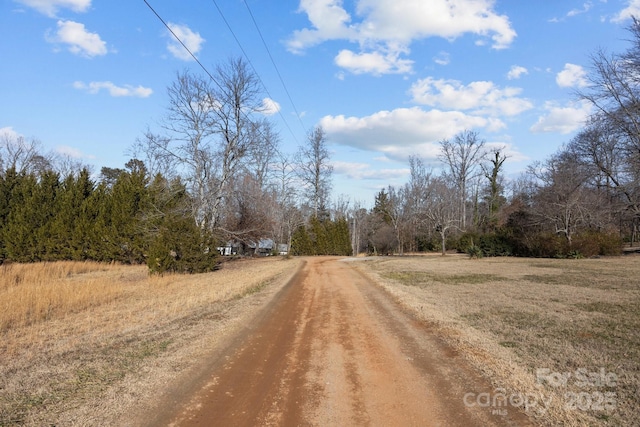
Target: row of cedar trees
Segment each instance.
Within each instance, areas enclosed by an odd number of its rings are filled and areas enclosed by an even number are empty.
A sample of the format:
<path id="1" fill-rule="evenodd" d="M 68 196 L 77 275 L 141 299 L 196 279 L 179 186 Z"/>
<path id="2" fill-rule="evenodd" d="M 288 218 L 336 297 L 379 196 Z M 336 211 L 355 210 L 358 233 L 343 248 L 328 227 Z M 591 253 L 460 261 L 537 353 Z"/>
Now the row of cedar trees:
<path id="1" fill-rule="evenodd" d="M 16 168 L 10 168 L 0 175 L 0 261 L 30 262 L 68 260 L 88 260 L 134 264 L 147 263 L 151 271 L 201 272 L 214 270 L 217 265 L 214 237 L 200 229 L 187 213 L 188 194 L 179 180 L 169 182 L 160 175 L 150 178 L 142 162 L 133 159 L 117 177 L 97 183 L 92 180 L 87 169 L 63 177 L 57 172 L 49 170 L 39 173 L 16 172 Z"/>
<path id="2" fill-rule="evenodd" d="M 292 253 L 295 255 L 331 255 L 346 256 L 351 255 L 352 251 L 349 226 L 347 222 L 346 218 L 340 218 L 333 221 L 327 220 L 322 221 L 314 215 L 310 220 L 308 225 L 303 225 L 297 228 L 292 237 Z"/>
<path id="3" fill-rule="evenodd" d="M 152 272 L 202 272 L 215 269 L 219 262 L 217 248 L 231 244 L 243 250 L 255 243 L 268 238 L 279 243 L 293 241 L 296 254 L 351 254 L 347 221 L 332 219 L 327 208 L 332 170 L 324 134 L 320 127 L 310 131 L 307 143 L 291 158 L 278 150 L 279 138 L 269 122 L 261 118 L 263 101 L 258 78 L 243 59 L 230 59 L 228 63 L 219 65 L 214 75 L 198 76 L 188 72 L 179 73 L 168 89 L 170 101 L 158 135 L 148 131 L 130 149 L 135 158 L 122 169 L 103 168 L 98 182 L 92 181 L 90 172 L 71 161 L 39 153 L 36 142 L 26 142 L 23 137 L 0 136 L 0 261 L 30 262 L 64 260 L 89 260 L 135 264 L 146 263 Z"/>
<path id="4" fill-rule="evenodd" d="M 189 273 L 212 271 L 220 264 L 216 249 L 222 241 L 212 233 L 197 226 L 192 214 L 190 196 L 180 179 L 167 180 L 160 174 L 150 177 L 143 162 L 133 159 L 117 175 L 103 176 L 99 182 L 93 181 L 87 168 L 63 177 L 54 170 L 17 172 L 13 166 L 0 175 L 0 264 L 8 260 L 14 262 L 31 262 L 69 260 L 147 264 L 152 273 L 174 272 Z M 346 219 L 320 220 L 314 216 L 307 225 L 299 225 L 292 237 L 292 253 L 296 255 L 351 255 L 351 247 L 349 229 Z"/>

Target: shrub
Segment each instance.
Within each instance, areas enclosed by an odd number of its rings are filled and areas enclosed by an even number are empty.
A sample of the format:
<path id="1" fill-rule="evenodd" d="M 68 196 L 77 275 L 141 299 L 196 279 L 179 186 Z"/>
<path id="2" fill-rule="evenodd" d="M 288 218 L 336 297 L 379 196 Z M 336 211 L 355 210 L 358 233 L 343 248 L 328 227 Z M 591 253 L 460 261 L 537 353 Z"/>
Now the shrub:
<path id="1" fill-rule="evenodd" d="M 195 224 L 193 220 L 187 217 L 175 217 L 167 221 L 166 225 L 162 227 L 150 246 L 147 262 L 151 274 L 162 274 L 166 272 L 177 273 L 202 273 L 216 270 L 219 266 L 219 262 L 213 239 L 199 229 Z"/>
<path id="2" fill-rule="evenodd" d="M 468 247 L 466 251 L 470 258 L 474 258 L 477 259 L 481 258 L 485 255 L 484 254 L 482 250 L 479 246 L 473 245 Z"/>
<path id="3" fill-rule="evenodd" d="M 489 233 L 480 236 L 478 243 L 484 255 L 489 257 L 502 256 L 511 256 L 514 252 L 510 239 L 505 234 Z"/>
<path id="4" fill-rule="evenodd" d="M 454 241 L 452 237 L 451 242 L 447 242 L 448 247 L 457 249 L 458 253 L 468 253 L 468 251 L 471 247 L 476 246 L 480 239 L 479 234 L 474 232 L 466 232 L 461 235 Z"/>
<path id="5" fill-rule="evenodd" d="M 619 255 L 621 252 L 623 243 L 621 238 L 617 233 L 613 233 L 597 231 L 588 231 L 576 235 L 573 239 L 572 249 L 578 251 L 588 257 L 599 255 L 603 256 L 614 255 Z"/>

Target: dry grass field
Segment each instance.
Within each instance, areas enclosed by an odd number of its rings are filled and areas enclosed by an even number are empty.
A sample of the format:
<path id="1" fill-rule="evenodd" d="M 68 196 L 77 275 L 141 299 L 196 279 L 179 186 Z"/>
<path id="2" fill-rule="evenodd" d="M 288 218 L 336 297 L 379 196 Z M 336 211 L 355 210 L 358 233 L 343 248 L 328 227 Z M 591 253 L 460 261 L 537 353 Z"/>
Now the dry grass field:
<path id="1" fill-rule="evenodd" d="M 510 398 L 513 406 L 528 405 L 527 412 L 542 425 L 640 425 L 640 256 L 577 260 L 492 258 L 473 260 L 457 255 L 377 258 L 354 263 L 357 268 L 377 281 L 402 304 L 428 323 L 442 338 L 455 346 L 461 356 L 468 358 L 491 379 L 496 388 L 491 396 L 470 396 L 469 402 L 499 413 Z"/>
<path id="2" fill-rule="evenodd" d="M 302 261 L 274 258 L 226 263 L 218 272 L 189 276 L 150 277 L 145 267 L 80 263 L 13 264 L 0 266 L 0 426 L 85 425 L 141 425 L 136 416 L 150 410 L 139 406 L 187 375 L 195 360 L 205 360 L 218 343 L 247 325 L 247 320 L 280 289 Z M 439 256 L 432 255 L 360 259 L 352 265 L 370 277 L 425 323 L 493 381 L 496 390 L 489 396 L 472 396 L 469 402 L 499 413 L 508 404 L 523 407 L 540 425 L 640 425 L 640 257 L 633 255 L 611 258 L 568 260 L 501 258 L 470 259 L 458 255 Z"/>
<path id="3" fill-rule="evenodd" d="M 150 277 L 145 267 L 66 262 L 23 265 L 13 264 L 0 266 L 0 426 L 27 425 L 126 425 L 138 409 L 137 404 L 184 374 L 192 361 L 206 353 L 213 343 L 231 329 L 242 327 L 242 319 L 255 310 L 265 292 L 255 292 L 266 287 L 277 288 L 295 270 L 300 261 L 272 258 L 226 263 L 220 271 L 199 275 Z"/>

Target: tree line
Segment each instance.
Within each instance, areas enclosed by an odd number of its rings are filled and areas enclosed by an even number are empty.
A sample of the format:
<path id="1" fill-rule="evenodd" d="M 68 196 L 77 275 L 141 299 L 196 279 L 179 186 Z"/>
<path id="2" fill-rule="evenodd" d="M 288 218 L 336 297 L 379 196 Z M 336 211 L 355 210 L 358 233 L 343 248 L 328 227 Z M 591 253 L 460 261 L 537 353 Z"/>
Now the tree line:
<path id="1" fill-rule="evenodd" d="M 582 129 L 552 156 L 529 166 L 528 170 L 515 180 L 507 181 L 503 172 L 504 164 L 508 159 L 503 148 L 489 148 L 476 131 L 465 131 L 452 138 L 440 141 L 440 174 L 427 167 L 419 156 L 410 157 L 410 182 L 399 188 L 389 187 L 377 193 L 374 208 L 369 212 L 362 210 L 354 215 L 357 250 L 382 253 L 430 250 L 441 250 L 444 254 L 447 248 L 467 252 L 473 256 L 506 255 L 554 257 L 572 257 L 619 254 L 624 242 L 631 246 L 637 244 L 640 221 L 640 78 L 640 23 L 635 19 L 630 27 L 631 47 L 624 53 L 615 53 L 599 50 L 591 56 L 590 86 L 576 95 L 593 106 L 593 112 Z"/>
<path id="2" fill-rule="evenodd" d="M 98 176 L 93 176 L 89 168 L 70 159 L 42 152 L 37 141 L 4 134 L 0 141 L 0 261 L 28 262 L 62 260 L 91 260 L 137 264 L 146 262 L 152 272 L 196 272 L 214 270 L 219 262 L 217 247 L 233 244 L 241 253 L 251 253 L 262 238 L 291 247 L 294 234 L 309 229 L 308 242 L 313 242 L 318 228 L 329 230 L 323 238 L 322 249 L 296 249 L 295 253 L 320 253 L 349 254 L 351 249 L 330 240 L 350 241 L 348 227 L 332 217 L 329 206 L 332 170 L 323 129 L 315 128 L 309 132 L 308 139 L 294 155 L 284 155 L 279 148 L 279 136 L 267 119 L 256 76 L 242 59 L 233 59 L 217 67 L 214 75 L 203 77 L 187 71 L 179 73 L 168 89 L 169 103 L 158 133 L 148 130 L 130 148 L 131 159 L 123 169 L 103 167 Z"/>
<path id="3" fill-rule="evenodd" d="M 530 166 L 518 179 L 506 180 L 504 170 L 508 157 L 503 147 L 488 146 L 476 131 L 465 131 L 440 142 L 440 166 L 434 170 L 418 155 L 409 158 L 410 177 L 405 185 L 385 188 L 376 193 L 374 206 L 369 209 L 340 197 L 331 199 L 332 166 L 325 133 L 321 127 L 312 128 L 296 153 L 286 154 L 279 148 L 280 138 L 267 116 L 267 106 L 260 94 L 258 78 L 241 58 L 217 66 L 213 75 L 201 76 L 188 71 L 179 72 L 168 90 L 168 106 L 158 129 L 146 131 L 130 148 L 131 159 L 122 169 L 103 167 L 97 176 L 80 163 L 41 152 L 36 141 L 5 135 L 0 139 L 0 260 L 23 262 L 69 259 L 147 264 L 152 272 L 195 272 L 215 269 L 219 262 L 218 246 L 231 245 L 249 254 L 260 240 L 269 239 L 297 255 L 346 255 L 364 253 L 384 254 L 455 249 L 476 256 L 514 255 L 521 256 L 584 256 L 619 253 L 624 240 L 632 245 L 637 241 L 640 222 L 640 48 L 640 24 L 635 20 L 630 28 L 632 46 L 618 55 L 601 50 L 592 55 L 591 85 L 578 95 L 595 109 L 582 130 L 553 155 Z"/>

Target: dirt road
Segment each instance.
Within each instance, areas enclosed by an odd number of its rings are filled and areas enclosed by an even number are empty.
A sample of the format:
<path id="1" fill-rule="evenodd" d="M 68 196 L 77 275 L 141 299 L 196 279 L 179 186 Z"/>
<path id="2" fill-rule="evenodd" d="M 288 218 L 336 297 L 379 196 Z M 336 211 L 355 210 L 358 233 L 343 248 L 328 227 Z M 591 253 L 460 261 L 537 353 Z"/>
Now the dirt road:
<path id="1" fill-rule="evenodd" d="M 492 393 L 493 387 L 478 375 L 453 351 L 438 339 L 429 327 L 407 315 L 381 290 L 346 263 L 334 258 L 311 258 L 259 317 L 257 323 L 246 331 L 213 366 L 209 376 L 203 379 L 195 392 L 166 410 L 162 424 L 181 426 L 259 426 L 268 425 L 291 426 L 311 425 L 324 426 L 352 426 L 369 425 L 392 426 L 446 426 L 529 425 L 529 420 L 521 413 L 510 408 L 507 414 L 493 413 L 491 408 L 465 405 L 465 393 Z"/>

